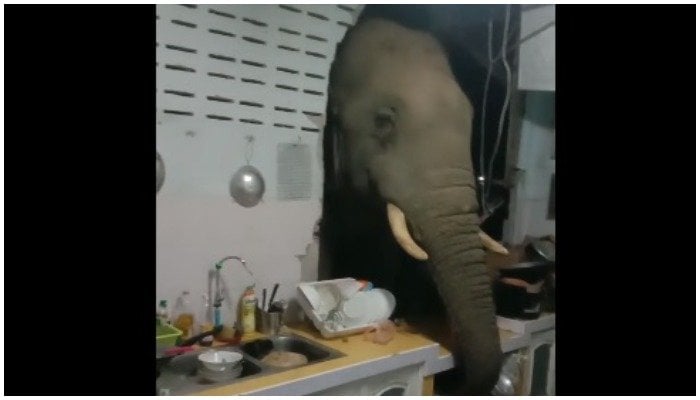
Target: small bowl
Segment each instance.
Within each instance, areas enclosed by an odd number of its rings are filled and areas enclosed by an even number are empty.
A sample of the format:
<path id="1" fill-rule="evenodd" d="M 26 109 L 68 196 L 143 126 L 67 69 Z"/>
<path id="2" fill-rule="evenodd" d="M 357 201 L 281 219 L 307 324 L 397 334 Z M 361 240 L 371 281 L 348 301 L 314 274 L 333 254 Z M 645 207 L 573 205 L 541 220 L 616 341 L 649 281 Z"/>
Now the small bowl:
<path id="1" fill-rule="evenodd" d="M 232 369 L 243 361 L 243 357 L 241 353 L 230 351 L 209 351 L 199 355 L 198 358 L 200 365 L 211 371 L 217 372 L 221 372 Z"/>

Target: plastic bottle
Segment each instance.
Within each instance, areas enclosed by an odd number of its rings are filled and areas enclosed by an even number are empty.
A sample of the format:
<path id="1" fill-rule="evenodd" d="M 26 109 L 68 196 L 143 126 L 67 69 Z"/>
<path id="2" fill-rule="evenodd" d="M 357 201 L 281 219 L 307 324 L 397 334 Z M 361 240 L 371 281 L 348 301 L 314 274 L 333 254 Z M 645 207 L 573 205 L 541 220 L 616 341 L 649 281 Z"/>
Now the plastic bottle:
<path id="1" fill-rule="evenodd" d="M 169 324 L 170 324 L 170 318 L 168 310 L 167 301 L 168 300 L 160 300 L 156 315 L 157 317 L 158 324 L 162 326 Z"/>
<path id="2" fill-rule="evenodd" d="M 248 286 L 242 296 L 240 305 L 241 315 L 241 322 L 243 334 L 249 334 L 255 332 L 256 324 L 255 316 L 257 299 L 256 298 L 254 290 L 254 286 Z"/>
<path id="3" fill-rule="evenodd" d="M 200 330 L 202 333 L 211 330 L 215 326 L 214 323 L 212 313 L 212 308 L 207 294 L 202 295 L 203 303 L 203 320 L 200 326 Z"/>
<path id="4" fill-rule="evenodd" d="M 176 303 L 174 315 L 176 315 L 174 326 L 183 332 L 181 338 L 186 339 L 194 335 L 194 329 L 195 323 L 194 314 L 189 296 L 189 291 L 183 291 L 182 295 L 178 299 Z"/>

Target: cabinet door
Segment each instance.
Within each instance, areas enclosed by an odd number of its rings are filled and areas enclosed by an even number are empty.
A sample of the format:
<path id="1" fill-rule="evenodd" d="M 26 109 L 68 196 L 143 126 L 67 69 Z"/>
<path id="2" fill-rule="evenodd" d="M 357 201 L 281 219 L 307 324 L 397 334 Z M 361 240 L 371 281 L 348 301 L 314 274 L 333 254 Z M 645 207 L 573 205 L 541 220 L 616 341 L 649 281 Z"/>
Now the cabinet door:
<path id="1" fill-rule="evenodd" d="M 527 352 L 526 366 L 524 377 L 524 394 L 535 396 L 553 396 L 555 385 L 555 352 L 554 329 L 543 333 L 533 334 L 531 342 Z"/>
<path id="2" fill-rule="evenodd" d="M 392 386 L 381 390 L 380 392 L 375 395 L 379 396 L 402 396 L 406 395 L 407 387 L 406 385 L 395 385 L 397 386 Z"/>
<path id="3" fill-rule="evenodd" d="M 317 396 L 420 396 L 422 391 L 424 364 L 421 363 L 385 372 L 375 374 L 344 384 L 311 394 Z M 365 370 L 369 375 L 371 371 Z"/>

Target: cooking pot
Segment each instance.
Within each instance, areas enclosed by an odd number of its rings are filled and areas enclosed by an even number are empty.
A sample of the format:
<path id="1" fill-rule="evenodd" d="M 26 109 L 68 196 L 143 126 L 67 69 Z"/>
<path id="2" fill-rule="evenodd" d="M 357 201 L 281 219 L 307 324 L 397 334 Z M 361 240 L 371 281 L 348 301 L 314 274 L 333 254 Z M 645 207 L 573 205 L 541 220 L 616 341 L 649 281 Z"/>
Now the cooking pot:
<path id="1" fill-rule="evenodd" d="M 515 264 L 500 268 L 499 277 L 494 283 L 493 288 L 497 314 L 504 317 L 520 319 L 535 319 L 539 317 L 542 311 L 541 303 L 542 297 L 542 290 L 547 276 L 554 266 L 552 262 L 534 261 Z"/>
<path id="2" fill-rule="evenodd" d="M 499 271 L 501 278 L 511 278 L 523 280 L 529 284 L 535 284 L 544 280 L 547 275 L 553 267 L 553 263 L 542 261 L 533 261 L 529 262 L 525 262 L 512 265 L 511 266 L 501 267 Z"/>

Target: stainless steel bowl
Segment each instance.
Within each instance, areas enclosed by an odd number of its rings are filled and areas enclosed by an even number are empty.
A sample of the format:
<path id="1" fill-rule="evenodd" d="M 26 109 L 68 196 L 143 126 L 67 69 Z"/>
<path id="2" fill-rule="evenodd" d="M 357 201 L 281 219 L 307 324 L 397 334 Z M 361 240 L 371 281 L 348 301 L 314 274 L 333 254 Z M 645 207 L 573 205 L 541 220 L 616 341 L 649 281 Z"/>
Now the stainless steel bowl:
<path id="1" fill-rule="evenodd" d="M 252 207 L 258 204 L 262 197 L 265 191 L 265 183 L 261 174 L 256 168 L 248 165 L 242 167 L 235 173 L 230 182 L 230 193 L 234 200 L 243 207 Z"/>
<path id="2" fill-rule="evenodd" d="M 156 193 L 158 193 L 162 186 L 164 182 L 165 176 L 165 168 L 164 163 L 159 153 L 157 151 L 156 153 Z"/>

